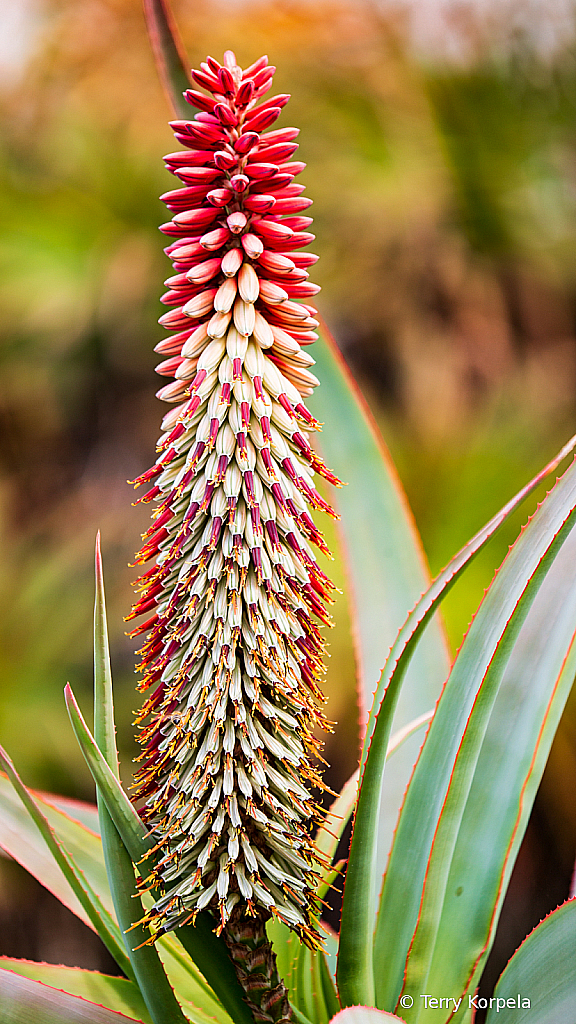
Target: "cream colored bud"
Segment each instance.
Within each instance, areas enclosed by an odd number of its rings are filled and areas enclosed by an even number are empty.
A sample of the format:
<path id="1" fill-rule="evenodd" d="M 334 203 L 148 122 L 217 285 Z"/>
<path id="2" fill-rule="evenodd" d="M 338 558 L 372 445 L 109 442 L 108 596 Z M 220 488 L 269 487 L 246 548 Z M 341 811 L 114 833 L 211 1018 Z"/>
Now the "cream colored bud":
<path id="1" fill-rule="evenodd" d="M 260 283 L 257 275 L 252 265 L 248 263 L 243 263 L 238 275 L 238 290 L 241 297 L 248 303 L 254 303 L 258 299 L 260 292 Z"/>
<path id="2" fill-rule="evenodd" d="M 231 277 L 222 283 L 218 289 L 214 297 L 214 309 L 220 313 L 226 313 L 232 308 L 237 292 L 237 285 L 236 278 Z"/>
<path id="3" fill-rule="evenodd" d="M 253 305 L 245 301 L 239 296 L 234 304 L 233 317 L 234 315 L 234 325 L 240 334 L 249 337 L 253 332 L 255 321 L 255 313 Z"/>

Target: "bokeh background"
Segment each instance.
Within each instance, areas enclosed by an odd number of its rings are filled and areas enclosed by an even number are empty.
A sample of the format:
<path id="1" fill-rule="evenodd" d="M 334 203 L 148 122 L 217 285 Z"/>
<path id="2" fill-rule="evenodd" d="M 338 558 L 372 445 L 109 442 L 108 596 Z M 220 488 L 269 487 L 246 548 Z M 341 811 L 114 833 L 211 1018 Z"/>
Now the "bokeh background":
<path id="1" fill-rule="evenodd" d="M 180 0 L 173 7 L 192 63 L 232 46 L 245 66 L 265 51 L 277 66 L 276 91 L 293 93 L 281 124 L 297 124 L 317 233 L 319 305 L 374 410 L 402 476 L 434 573 L 576 430 L 576 5 L 575 0 L 259 0 Z M 0 101 L 3 126 L 0 171 L 0 735 L 30 785 L 92 800 L 94 791 L 63 710 L 62 687 L 69 679 L 88 712 L 91 680 L 92 551 L 96 528 L 102 529 L 119 733 L 126 782 L 133 758 L 134 658 L 123 620 L 131 605 L 130 562 L 149 517 L 126 483 L 150 464 L 161 414 L 153 372 L 161 280 L 171 272 L 156 225 L 165 217 L 156 196 L 172 185 L 160 157 L 174 146 L 138 0 L 5 0 L 0 10 Z M 486 986 L 529 929 L 568 893 L 576 842 L 576 701 L 565 712 L 511 885 Z M 0 861 L 0 953 L 113 970 L 98 940 L 12 862 Z M 329 716 L 340 723 L 327 745 L 331 785 L 340 786 L 353 768 L 357 750 L 353 659 L 344 596 L 337 602 L 328 678 Z M 475 607 L 523 520 L 517 516 L 469 570 L 444 604 L 450 642 L 456 650 Z M 332 571 L 343 586 L 343 572 L 337 555 Z"/>

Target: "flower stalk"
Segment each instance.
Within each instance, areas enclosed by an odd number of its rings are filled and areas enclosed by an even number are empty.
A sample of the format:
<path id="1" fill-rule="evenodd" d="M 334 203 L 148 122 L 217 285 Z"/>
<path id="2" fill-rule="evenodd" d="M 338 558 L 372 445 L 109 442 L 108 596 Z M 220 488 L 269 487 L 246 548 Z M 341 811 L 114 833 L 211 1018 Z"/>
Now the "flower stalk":
<path id="1" fill-rule="evenodd" d="M 320 427 L 303 402 L 318 383 L 306 347 L 317 339 L 315 309 L 308 302 L 320 289 L 307 278 L 317 256 L 299 250 L 313 240 L 303 187 L 293 181 L 305 165 L 295 160 L 297 128 L 269 130 L 290 97 L 280 94 L 262 102 L 275 74 L 264 57 L 243 72 L 229 50 L 222 65 L 210 57 L 192 77 L 205 91 L 189 89 L 184 98 L 200 111 L 191 119 L 170 122 L 183 151 L 168 154 L 165 164 L 184 186 L 162 196 L 173 218 L 160 229 L 175 240 L 166 249 L 176 270 L 161 301 L 172 308 L 159 320 L 172 334 L 155 347 L 165 357 L 156 370 L 171 379 L 157 394 L 175 407 L 164 417 L 156 464 L 134 482 L 152 485 L 140 501 L 158 503 L 137 560 L 154 564 L 138 581 L 140 596 L 129 617 L 149 615 L 131 635 L 148 634 L 141 652 L 142 690 L 153 688 L 138 717 L 142 755 L 135 787 L 143 818 L 157 838 L 159 857 L 147 881 L 162 892 L 146 919 L 154 933 L 194 921 L 198 911 L 208 910 L 227 942 L 257 1020 L 288 1020 L 290 1009 L 265 932 L 265 921 L 275 915 L 311 946 L 318 946 L 316 892 L 320 866 L 309 831 L 320 815 L 311 791 L 322 787 L 316 726 L 326 728 L 321 687 L 324 641 L 319 626 L 330 622 L 326 608 L 333 585 L 318 566 L 312 546 L 328 551 L 308 508 L 336 515 L 314 486 L 314 473 L 339 484 L 310 445 L 307 433 Z"/>

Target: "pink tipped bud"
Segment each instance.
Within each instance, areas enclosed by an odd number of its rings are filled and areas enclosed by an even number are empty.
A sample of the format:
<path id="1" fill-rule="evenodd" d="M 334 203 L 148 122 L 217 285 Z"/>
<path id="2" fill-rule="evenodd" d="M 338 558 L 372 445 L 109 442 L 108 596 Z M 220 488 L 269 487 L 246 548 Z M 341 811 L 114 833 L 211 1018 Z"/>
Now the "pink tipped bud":
<path id="1" fill-rule="evenodd" d="M 313 265 L 318 261 L 319 257 L 313 253 L 307 252 L 290 253 L 290 258 L 298 268 L 305 268 Z"/>
<path id="2" fill-rule="evenodd" d="M 208 55 L 205 62 L 208 66 L 208 68 L 211 73 L 217 76 L 222 66 L 216 59 Z"/>
<path id="3" fill-rule="evenodd" d="M 231 214 L 227 218 L 227 223 L 228 227 L 233 234 L 239 234 L 247 224 L 247 218 L 245 214 L 239 211 Z"/>
<path id="4" fill-rule="evenodd" d="M 155 368 L 156 373 L 163 376 L 174 377 L 176 372 L 183 362 L 181 355 L 179 355 L 169 358 L 158 364 Z"/>
<path id="5" fill-rule="evenodd" d="M 237 158 L 231 153 L 225 150 L 219 150 L 214 153 L 214 162 L 219 169 L 226 171 L 230 170 L 237 165 Z"/>
<path id="6" fill-rule="evenodd" d="M 223 57 L 224 64 L 227 68 L 231 69 L 235 67 L 237 63 L 236 58 L 234 51 L 230 50 L 225 50 Z"/>
<path id="7" fill-rule="evenodd" d="M 259 141 L 259 134 L 253 131 L 249 131 L 239 136 L 239 137 L 234 144 L 234 148 L 236 152 L 243 155 L 249 152 Z"/>
<path id="8" fill-rule="evenodd" d="M 273 305 L 284 303 L 288 298 L 288 293 L 278 285 L 271 281 L 265 280 L 260 280 L 260 296 L 264 302 Z"/>
<path id="9" fill-rule="evenodd" d="M 196 107 L 197 109 L 210 112 L 214 109 L 215 101 L 212 97 L 207 96 L 203 93 L 196 90 L 188 89 L 184 94 L 185 100 L 192 106 Z"/>
<path id="10" fill-rule="evenodd" d="M 230 183 L 235 191 L 240 193 L 245 191 L 249 184 L 249 179 L 246 175 L 242 174 L 238 174 L 231 177 Z"/>
<path id="11" fill-rule="evenodd" d="M 209 184 L 219 177 L 220 173 L 218 169 L 211 168 L 203 166 L 183 166 L 178 169 L 177 174 L 186 184 L 191 186 Z M 204 160 L 206 156 L 204 152 L 203 156 Z"/>
<path id="12" fill-rule="evenodd" d="M 218 80 L 215 76 L 208 72 L 192 69 L 192 77 L 196 83 L 212 92 L 220 92 L 220 85 Z"/>
<path id="13" fill-rule="evenodd" d="M 186 382 L 174 381 L 173 382 L 163 387 L 156 392 L 156 397 L 161 400 L 168 402 L 176 402 L 180 401 L 185 397 L 187 388 Z"/>
<path id="14" fill-rule="evenodd" d="M 292 238 L 280 243 L 285 247 L 290 250 L 296 249 L 315 240 L 315 235 L 308 232 L 294 232 Z"/>
<path id="15" fill-rule="evenodd" d="M 290 227 L 286 226 L 282 223 L 264 219 L 253 222 L 253 227 L 255 232 L 267 241 L 276 242 L 285 242 L 292 238 L 294 233 Z"/>
<path id="16" fill-rule="evenodd" d="M 200 245 L 205 249 L 211 251 L 220 248 L 230 237 L 230 231 L 224 227 L 219 227 L 203 235 L 200 240 Z"/>
<path id="17" fill-rule="evenodd" d="M 281 112 L 281 107 L 271 107 L 262 110 L 257 114 L 246 121 L 245 127 L 246 131 L 250 131 L 261 132 L 267 128 L 276 121 Z"/>
<path id="18" fill-rule="evenodd" d="M 281 143 L 271 146 L 259 146 L 258 152 L 253 158 L 277 163 L 288 160 L 292 157 L 299 147 L 297 143 Z"/>
<path id="19" fill-rule="evenodd" d="M 175 246 L 171 253 L 171 258 L 174 263 L 192 263 L 200 260 L 205 257 L 205 253 L 199 243 L 195 242 L 190 244 Z"/>
<path id="20" fill-rule="evenodd" d="M 207 193 L 206 198 L 213 206 L 220 208 L 226 206 L 231 202 L 232 198 L 230 190 L 225 188 L 219 188 L 211 191 Z"/>
<path id="21" fill-rule="evenodd" d="M 260 238 L 250 232 L 241 237 L 241 243 L 248 257 L 252 259 L 258 259 L 261 255 L 264 249 L 264 246 Z"/>
<path id="22" fill-rule="evenodd" d="M 290 227 L 294 231 L 302 231 L 309 227 L 313 222 L 312 217 L 305 217 L 300 216 L 296 217 L 287 217 L 282 223 Z"/>
<path id="23" fill-rule="evenodd" d="M 304 282 L 300 283 L 288 283 L 286 287 L 289 297 L 299 299 L 311 297 L 319 293 L 321 289 L 320 286 L 311 282 Z"/>
<path id="24" fill-rule="evenodd" d="M 265 250 L 260 257 L 259 264 L 264 268 L 274 273 L 285 274 L 295 270 L 295 265 L 293 261 L 279 253 Z"/>
<path id="25" fill-rule="evenodd" d="M 217 210 L 209 207 L 203 207 L 186 211 L 175 215 L 173 220 L 176 225 L 191 228 L 201 229 L 206 227 L 214 221 L 218 215 Z"/>
<path id="26" fill-rule="evenodd" d="M 218 74 L 219 90 L 226 95 L 233 97 L 236 91 L 234 78 L 229 67 L 221 68 Z"/>
<path id="27" fill-rule="evenodd" d="M 217 144 L 221 144 L 224 140 L 222 129 L 216 125 L 199 123 L 196 122 L 188 126 L 188 133 L 195 142 L 206 148 L 210 148 Z"/>
<path id="28" fill-rule="evenodd" d="M 295 140 L 299 134 L 300 130 L 294 127 L 284 127 L 286 128 L 277 129 L 270 132 L 264 133 L 261 137 L 260 141 L 263 146 L 267 146 L 287 142 L 291 142 Z"/>
<path id="29" fill-rule="evenodd" d="M 263 89 L 268 86 L 272 79 L 276 70 L 276 66 L 268 66 L 260 71 L 253 77 L 254 85 L 256 91 Z"/>
<path id="30" fill-rule="evenodd" d="M 219 258 L 214 258 L 197 265 L 187 272 L 185 276 L 188 281 L 199 284 L 203 284 L 212 278 L 220 271 L 221 261 Z"/>
<path id="31" fill-rule="evenodd" d="M 243 262 L 243 252 L 240 247 L 236 247 L 229 250 L 223 257 L 221 265 L 221 269 L 226 277 L 232 277 L 236 274 Z"/>
<path id="32" fill-rule="evenodd" d="M 306 162 L 292 160 L 290 161 L 279 164 L 279 169 L 281 173 L 290 173 L 295 176 L 301 173 L 306 167 Z"/>
<path id="33" fill-rule="evenodd" d="M 213 304 L 217 289 L 213 288 L 204 291 L 189 301 L 183 308 L 183 312 L 188 316 L 197 319 L 209 312 L 213 309 Z"/>
<path id="34" fill-rule="evenodd" d="M 291 97 L 290 94 L 277 94 L 277 95 L 270 97 L 264 102 L 253 108 L 250 112 L 250 116 L 253 117 L 265 109 L 272 107 L 283 107 L 287 104 Z"/>
<path id="35" fill-rule="evenodd" d="M 222 124 L 227 127 L 233 127 L 237 125 L 238 119 L 228 105 L 224 103 L 217 103 L 214 108 L 214 113 Z"/>
<path id="36" fill-rule="evenodd" d="M 189 321 L 183 312 L 179 309 L 173 309 L 160 317 L 158 321 L 159 324 L 169 330 L 179 330 L 183 329 L 189 325 Z"/>
<path id="37" fill-rule="evenodd" d="M 264 55 L 261 57 L 251 65 L 243 71 L 243 79 L 247 79 L 252 77 L 263 68 L 267 67 L 268 63 L 268 59 L 267 55 Z"/>
<path id="38" fill-rule="evenodd" d="M 200 123 L 215 126 L 219 129 L 220 127 L 220 121 L 214 114 L 209 112 L 201 111 L 195 115 L 193 123 Z"/>
<path id="39" fill-rule="evenodd" d="M 165 155 L 163 159 L 168 169 L 174 173 L 178 173 L 178 168 L 185 166 L 195 166 L 204 165 L 206 158 L 206 150 L 193 150 L 189 149 L 185 152 L 180 151 Z"/>
<path id="40" fill-rule="evenodd" d="M 264 180 L 261 187 L 265 189 L 267 193 L 274 192 L 285 189 L 285 187 L 289 185 L 293 178 L 293 175 L 288 173 L 283 174 L 279 173 L 271 177 Z"/>
<path id="41" fill-rule="evenodd" d="M 282 199 L 278 199 L 275 209 L 275 214 L 285 214 L 298 212 L 308 208 L 312 204 L 312 200 L 305 197 L 293 197 L 295 198 Z"/>
<path id="42" fill-rule="evenodd" d="M 238 90 L 236 98 L 237 105 L 240 107 L 246 107 L 250 102 L 254 94 L 254 84 L 252 80 L 247 80 L 242 82 Z"/>
<path id="43" fill-rule="evenodd" d="M 272 209 L 275 205 L 276 201 L 274 197 L 264 194 L 248 196 L 244 201 L 244 207 L 252 212 L 259 213 L 265 213 Z"/>
<path id="44" fill-rule="evenodd" d="M 278 173 L 279 167 L 272 163 L 248 163 L 246 167 L 246 172 L 249 176 L 249 177 L 257 180 L 262 179 L 269 178 Z"/>

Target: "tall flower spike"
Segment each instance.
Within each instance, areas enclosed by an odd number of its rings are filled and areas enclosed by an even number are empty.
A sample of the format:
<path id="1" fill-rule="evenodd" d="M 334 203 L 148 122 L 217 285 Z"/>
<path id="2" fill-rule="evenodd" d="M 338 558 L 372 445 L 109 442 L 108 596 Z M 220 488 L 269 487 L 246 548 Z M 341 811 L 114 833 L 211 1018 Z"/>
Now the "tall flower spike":
<path id="1" fill-rule="evenodd" d="M 130 616 L 151 615 L 132 635 L 148 633 L 142 652 L 142 690 L 154 687 L 140 714 L 142 752 L 136 787 L 144 818 L 157 837 L 160 856 L 150 879 L 163 890 L 148 918 L 153 931 L 172 929 L 209 909 L 232 949 L 249 937 L 253 948 L 263 941 L 263 923 L 273 914 L 313 946 L 318 943 L 313 895 L 319 870 L 309 830 L 318 813 L 310 789 L 323 786 L 315 764 L 319 745 L 313 731 L 317 723 L 325 727 L 320 686 L 324 643 L 317 624 L 330 622 L 325 607 L 333 587 L 316 562 L 310 543 L 327 550 L 307 507 L 333 512 L 313 485 L 314 472 L 338 484 L 309 444 L 308 431 L 319 427 L 302 401 L 319 382 L 309 369 L 315 361 L 302 349 L 317 339 L 315 309 L 306 303 L 320 290 L 307 279 L 316 255 L 297 251 L 313 240 L 303 187 L 293 182 L 305 165 L 293 160 L 297 128 L 269 131 L 289 97 L 281 94 L 262 102 L 275 72 L 264 57 L 243 72 L 229 50 L 222 65 L 210 57 L 192 77 L 206 92 L 188 90 L 186 100 L 201 111 L 192 119 L 171 122 L 177 139 L 186 149 L 166 156 L 166 165 L 185 185 L 161 197 L 174 215 L 160 230 L 175 239 L 166 250 L 176 270 L 161 301 L 172 307 L 159 322 L 174 333 L 155 347 L 165 357 L 156 370 L 171 379 L 157 394 L 175 406 L 163 419 L 157 463 L 134 482 L 153 485 L 140 500 L 159 502 L 137 561 L 155 563 L 139 580 L 140 597 Z M 271 1017 L 260 1007 L 262 1020 L 283 1018 L 286 1003 Z"/>

